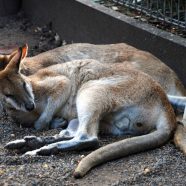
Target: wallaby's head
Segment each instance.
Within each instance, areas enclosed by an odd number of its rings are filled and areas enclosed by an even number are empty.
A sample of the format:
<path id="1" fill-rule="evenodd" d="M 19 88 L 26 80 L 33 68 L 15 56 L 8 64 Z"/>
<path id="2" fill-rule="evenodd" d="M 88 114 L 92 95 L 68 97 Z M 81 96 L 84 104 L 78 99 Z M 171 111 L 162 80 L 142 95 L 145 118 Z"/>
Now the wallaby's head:
<path id="1" fill-rule="evenodd" d="M 33 94 L 31 85 L 27 77 L 26 77 L 19 72 L 20 65 L 21 61 L 25 56 L 26 58 L 27 50 L 27 45 L 24 45 L 26 46 L 20 48 L 12 55 L 5 68 L 1 71 L 0 72 L 0 94 L 1 100 L 5 103 L 8 108 L 25 111 L 32 111 L 35 107 L 34 96 Z"/>

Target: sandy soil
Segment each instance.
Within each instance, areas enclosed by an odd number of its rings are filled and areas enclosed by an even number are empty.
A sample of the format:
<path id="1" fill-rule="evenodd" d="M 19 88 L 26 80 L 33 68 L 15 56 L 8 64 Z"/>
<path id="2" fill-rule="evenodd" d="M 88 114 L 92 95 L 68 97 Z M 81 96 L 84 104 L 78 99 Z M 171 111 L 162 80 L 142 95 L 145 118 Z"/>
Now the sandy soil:
<path id="1" fill-rule="evenodd" d="M 146 152 L 134 155 L 110 162 L 100 166 L 94 169 L 82 179 L 77 180 L 72 177 L 73 170 L 82 156 L 88 154 L 88 152 L 67 152 L 52 156 L 22 157 L 17 152 L 7 151 L 2 147 L 8 142 L 15 139 L 19 139 L 26 135 L 50 135 L 58 133 L 60 130 L 53 130 L 42 132 L 37 132 L 32 129 L 21 128 L 5 114 L 1 112 L 0 125 L 0 185 L 71 185 L 114 185 L 186 185 L 186 160 L 182 153 L 177 150 L 174 145 L 170 142 L 163 147 Z M 50 31 L 50 25 L 41 27 L 31 24 L 28 20 L 24 19 L 23 14 L 12 17 L 0 18 L 0 52 L 7 51 L 13 47 L 28 43 L 30 47 L 29 55 L 34 55 L 38 53 L 55 47 L 61 44 L 61 42 L 55 40 L 54 37 L 55 33 Z M 107 137 L 100 139 L 102 145 L 119 140 L 119 138 L 112 139 Z"/>

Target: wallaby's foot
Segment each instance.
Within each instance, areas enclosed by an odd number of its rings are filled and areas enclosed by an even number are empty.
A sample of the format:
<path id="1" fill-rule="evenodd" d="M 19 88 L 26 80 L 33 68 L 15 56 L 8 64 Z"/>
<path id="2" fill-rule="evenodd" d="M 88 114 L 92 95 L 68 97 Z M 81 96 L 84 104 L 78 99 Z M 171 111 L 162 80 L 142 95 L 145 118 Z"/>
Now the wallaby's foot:
<path id="1" fill-rule="evenodd" d="M 17 149 L 22 152 L 24 152 L 30 150 L 36 149 L 41 147 L 45 145 L 46 144 L 44 139 L 40 138 L 42 137 L 30 136 L 25 136 L 24 138 L 20 140 L 16 140 L 8 143 L 6 144 L 5 148 L 13 150 L 13 149 Z"/>
<path id="2" fill-rule="evenodd" d="M 54 143 L 59 141 L 68 140 L 72 139 L 72 137 L 56 135 L 54 136 L 42 137 L 30 136 L 26 136 L 22 139 L 13 141 L 6 144 L 5 147 L 7 149 L 13 150 L 16 149 L 20 151 L 21 152 L 31 151 L 32 150 L 37 149 L 45 145 Z"/>
<path id="3" fill-rule="evenodd" d="M 74 119 L 70 121 L 68 126 L 66 130 L 62 130 L 59 135 L 56 135 L 55 138 L 56 138 L 58 142 L 51 143 L 38 149 L 32 151 L 28 151 L 25 155 L 32 155 L 30 156 L 39 155 L 48 155 L 55 154 L 60 151 L 74 150 L 91 149 L 98 147 L 99 143 L 98 142 L 97 136 L 91 136 L 86 133 L 77 133 L 79 125 L 79 123 L 78 119 Z"/>
<path id="4" fill-rule="evenodd" d="M 50 124 L 50 128 L 53 129 L 59 128 L 63 128 L 67 127 L 68 122 L 64 119 L 62 118 L 54 118 L 51 122 Z"/>
<path id="5" fill-rule="evenodd" d="M 59 152 L 67 151 L 72 150 L 92 149 L 94 149 L 98 147 L 99 143 L 98 144 L 98 140 L 95 136 L 94 138 L 88 137 L 85 140 L 84 136 L 81 138 L 74 138 L 70 140 L 66 141 L 62 141 L 50 144 L 42 147 L 38 149 L 26 152 L 24 155 L 25 156 L 30 155 L 28 156 L 43 155 L 48 155 L 55 154 Z"/>
<path id="6" fill-rule="evenodd" d="M 181 149 L 180 150 L 186 155 L 186 126 L 185 126 L 182 124 L 178 124 L 177 128 L 174 135 L 174 142 L 177 147 Z"/>
<path id="7" fill-rule="evenodd" d="M 5 148 L 13 150 L 14 149 L 16 149 L 22 152 L 27 152 L 25 151 L 37 149 L 45 145 L 61 141 L 68 140 L 72 139 L 75 135 L 78 127 L 79 125 L 78 119 L 74 119 L 70 121 L 68 126 L 67 129 L 63 130 L 58 134 L 54 136 L 42 137 L 31 136 L 27 136 L 22 139 L 13 141 L 6 144 Z"/>

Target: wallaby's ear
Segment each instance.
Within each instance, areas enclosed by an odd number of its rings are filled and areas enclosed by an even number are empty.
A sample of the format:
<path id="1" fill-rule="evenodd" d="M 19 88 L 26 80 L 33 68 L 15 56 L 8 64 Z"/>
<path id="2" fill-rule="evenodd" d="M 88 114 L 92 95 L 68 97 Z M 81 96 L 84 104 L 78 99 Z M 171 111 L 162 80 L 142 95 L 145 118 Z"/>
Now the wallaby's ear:
<path id="1" fill-rule="evenodd" d="M 5 59 L 7 60 L 7 63 L 11 61 L 11 60 L 15 55 L 17 53 L 17 49 L 13 51 L 10 55 L 6 55 Z"/>
<path id="2" fill-rule="evenodd" d="M 22 48 L 22 55 L 21 60 L 22 60 L 27 57 L 28 49 L 28 45 L 26 43 Z"/>
<path id="3" fill-rule="evenodd" d="M 2 70 L 6 67 L 9 62 L 14 56 L 17 52 L 17 50 L 14 50 L 11 54 L 7 55 L 5 54 L 1 54 L 0 57 L 0 70 Z"/>
<path id="4" fill-rule="evenodd" d="M 23 49 L 21 46 L 16 52 L 15 54 L 9 62 L 6 67 L 4 71 L 11 70 L 9 71 L 13 71 L 17 73 L 18 73 L 21 60 L 22 60 L 22 53 Z"/>
<path id="5" fill-rule="evenodd" d="M 0 70 L 2 70 L 7 66 L 8 62 L 7 55 L 2 55 L 1 53 L 0 58 Z"/>

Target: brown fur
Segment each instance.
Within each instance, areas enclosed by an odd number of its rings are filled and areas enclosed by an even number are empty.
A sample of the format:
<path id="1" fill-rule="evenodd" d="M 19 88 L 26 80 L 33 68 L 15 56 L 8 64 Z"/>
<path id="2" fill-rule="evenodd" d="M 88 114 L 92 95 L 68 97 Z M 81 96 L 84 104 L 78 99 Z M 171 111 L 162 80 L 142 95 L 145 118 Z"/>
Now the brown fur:
<path id="1" fill-rule="evenodd" d="M 171 95 L 186 96 L 186 92 L 183 85 L 177 76 L 171 69 L 150 53 L 143 51 L 137 49 L 124 43 L 117 44 L 103 45 L 84 44 L 78 43 L 80 44 L 74 44 L 68 45 L 61 47 L 45 52 L 33 57 L 29 57 L 25 58 L 21 64 L 21 72 L 27 75 L 33 74 L 38 71 L 38 70 L 51 65 L 58 64 L 73 60 L 80 59 L 95 59 L 103 63 L 120 63 L 123 68 L 131 68 L 139 70 L 146 73 L 152 77 L 156 81 L 160 84 L 166 93 Z M 185 136 L 184 130 L 178 130 L 180 131 L 175 133 L 175 143 L 180 146 L 183 146 L 182 143 L 185 144 L 185 139 L 182 137 Z M 8 62 L 14 54 L 14 52 L 10 55 L 0 55 L 0 61 L 1 69 L 4 69 Z M 49 76 L 53 75 L 50 72 Z"/>
<path id="2" fill-rule="evenodd" d="M 137 49 L 124 43 L 117 44 L 103 45 L 97 45 L 82 43 L 77 44 L 72 44 L 61 47 L 45 52 L 33 57 L 28 57 L 24 59 L 21 65 L 21 72 L 28 75 L 32 74 L 43 68 L 51 65 L 63 63 L 69 61 L 80 59 L 94 59 L 99 61 L 102 63 L 122 63 L 126 67 L 130 67 L 139 70 L 148 74 L 161 85 L 166 93 L 171 95 L 186 96 L 186 92 L 184 87 L 175 73 L 171 69 L 150 53 L 143 51 Z M 7 56 L 5 61 L 8 60 L 8 56 Z"/>

